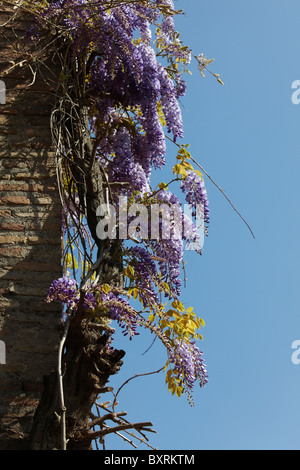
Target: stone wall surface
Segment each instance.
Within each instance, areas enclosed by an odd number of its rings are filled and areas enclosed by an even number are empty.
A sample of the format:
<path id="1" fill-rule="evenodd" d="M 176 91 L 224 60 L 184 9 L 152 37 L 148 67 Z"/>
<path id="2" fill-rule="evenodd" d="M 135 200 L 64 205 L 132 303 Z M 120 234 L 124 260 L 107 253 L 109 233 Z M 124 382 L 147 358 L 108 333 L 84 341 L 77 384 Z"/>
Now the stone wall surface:
<path id="1" fill-rule="evenodd" d="M 50 117 L 55 98 L 50 87 L 55 87 L 54 72 L 55 68 L 48 57 L 48 67 L 35 74 L 33 68 L 13 66 L 29 56 L 24 47 L 24 37 L 33 20 L 20 10 L 12 23 L 4 25 L 15 11 L 8 3 L 0 1 L 0 93 L 2 97 L 0 101 L 0 340 L 5 349 L 5 359 L 0 360 L 0 450 L 21 448 L 25 446 L 42 387 L 43 376 L 48 374 L 56 365 L 61 311 L 59 305 L 45 304 L 45 297 L 52 280 L 61 276 L 61 207 L 57 189 L 54 150 L 51 146 Z M 6 89 L 4 96 L 3 83 Z"/>

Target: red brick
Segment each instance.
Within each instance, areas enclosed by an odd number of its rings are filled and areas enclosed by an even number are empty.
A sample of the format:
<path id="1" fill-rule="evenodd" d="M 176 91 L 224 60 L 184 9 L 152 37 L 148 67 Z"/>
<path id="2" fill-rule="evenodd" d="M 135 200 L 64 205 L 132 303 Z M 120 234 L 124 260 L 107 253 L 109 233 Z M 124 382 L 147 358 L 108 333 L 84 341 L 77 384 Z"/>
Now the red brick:
<path id="1" fill-rule="evenodd" d="M 14 231 L 23 231 L 25 228 L 26 227 L 22 224 L 21 224 L 14 222 L 1 222 L 0 220 L 0 232 L 1 230 Z"/>
<path id="2" fill-rule="evenodd" d="M 57 263 L 45 263 L 29 262 L 23 261 L 18 263 L 17 267 L 18 271 L 39 272 L 53 272 L 57 271 L 57 267 L 58 267 Z"/>
<path id="3" fill-rule="evenodd" d="M 24 196 L 2 196 L 4 197 L 0 197 L 0 205 L 23 205 L 30 205 L 30 199 Z"/>
<path id="4" fill-rule="evenodd" d="M 5 210 L 0 209 L 0 218 L 9 217 L 11 214 L 11 210 L 3 209 Z"/>
<path id="5" fill-rule="evenodd" d="M 9 247 L 0 247 L 0 255 L 10 257 L 24 257 L 24 249 L 25 248 L 8 246 Z"/>
<path id="6" fill-rule="evenodd" d="M 14 192 L 19 191 L 28 191 L 30 187 L 28 183 L 18 182 L 0 182 L 0 191 L 10 191 Z"/>
<path id="7" fill-rule="evenodd" d="M 3 244 L 9 244 L 20 243 L 23 239 L 23 244 L 24 242 L 24 237 L 20 237 L 20 235 L 11 234 L 3 235 L 0 232 L 0 245 Z"/>

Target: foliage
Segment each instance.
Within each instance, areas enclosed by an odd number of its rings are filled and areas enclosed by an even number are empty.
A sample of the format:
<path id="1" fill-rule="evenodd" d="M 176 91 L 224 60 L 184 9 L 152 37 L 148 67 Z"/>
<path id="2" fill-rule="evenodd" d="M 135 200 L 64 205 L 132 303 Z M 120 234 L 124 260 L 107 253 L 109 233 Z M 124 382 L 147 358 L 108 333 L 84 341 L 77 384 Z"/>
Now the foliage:
<path id="1" fill-rule="evenodd" d="M 209 218 L 209 205 L 202 173 L 194 169 L 188 146 L 178 143 L 184 136 L 180 100 L 187 92 L 184 76 L 193 57 L 192 50 L 183 44 L 174 25 L 174 17 L 182 12 L 176 11 L 172 0 L 61 0 L 51 3 L 44 1 L 24 2 L 25 8 L 34 12 L 36 22 L 30 33 L 30 40 L 42 44 L 55 44 L 62 60 L 58 104 L 52 120 L 53 135 L 57 151 L 57 168 L 64 211 L 63 250 L 64 277 L 53 282 L 46 301 L 60 300 L 65 307 L 64 313 L 69 316 L 79 309 L 113 335 L 112 323 L 116 321 L 131 340 L 143 326 L 158 337 L 167 350 L 166 381 L 170 391 L 178 396 L 186 392 L 192 404 L 192 391 L 196 381 L 202 388 L 207 382 L 207 374 L 201 352 L 196 345 L 204 322 L 191 307 L 185 308 L 180 300 L 183 256 L 185 247 L 202 254 L 202 247 L 196 222 L 199 215 L 207 233 Z M 87 162 L 90 171 L 97 171 L 103 180 L 103 195 L 109 211 L 114 208 L 114 232 L 117 236 L 121 232 L 120 200 L 126 210 L 128 227 L 133 227 L 121 243 L 114 262 L 123 264 L 121 284 L 117 275 L 106 278 L 100 268 L 105 261 L 107 253 L 91 229 L 87 208 L 88 203 L 82 175 L 86 170 Z M 151 176 L 154 169 L 160 169 L 166 164 L 167 138 L 177 145 L 178 151 L 171 181 L 151 188 Z M 137 206 L 146 208 L 148 215 L 155 206 L 164 207 L 156 236 L 150 233 L 149 225 L 145 228 L 136 225 L 137 214 L 129 211 Z M 191 216 L 187 215 L 178 197 L 170 191 L 169 186 L 177 183 L 191 210 Z M 211 62 L 202 55 L 195 56 L 202 75 Z M 172 226 L 171 236 L 164 238 L 161 234 L 167 222 Z M 179 230 L 174 221 L 174 208 L 182 223 Z M 88 137 L 92 142 L 88 161 L 86 155 Z M 69 125 L 77 119 L 76 131 Z M 77 138 L 84 145 L 74 144 Z M 218 74 L 212 74 L 222 83 Z"/>

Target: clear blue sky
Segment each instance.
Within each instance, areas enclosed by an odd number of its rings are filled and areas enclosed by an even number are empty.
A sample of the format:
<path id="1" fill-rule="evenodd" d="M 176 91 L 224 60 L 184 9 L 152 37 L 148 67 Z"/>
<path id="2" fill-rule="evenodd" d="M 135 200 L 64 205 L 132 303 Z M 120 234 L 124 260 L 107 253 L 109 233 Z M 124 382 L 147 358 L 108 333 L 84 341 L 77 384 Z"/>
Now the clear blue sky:
<path id="1" fill-rule="evenodd" d="M 196 52 L 217 59 L 210 69 L 220 74 L 225 83 L 224 88 L 208 75 L 203 79 L 194 67 L 187 95 L 184 101 L 185 142 L 191 144 L 192 153 L 223 189 L 250 224 L 256 235 L 255 241 L 245 226 L 215 187 L 207 181 L 211 212 L 210 230 L 203 257 L 187 253 L 188 284 L 183 293 L 183 302 L 193 306 L 206 321 L 201 348 L 204 352 L 210 380 L 205 389 L 195 393 L 195 407 L 191 409 L 185 398 L 173 398 L 166 388 L 163 375 L 140 378 L 127 385 L 120 394 L 119 411 L 126 410 L 131 421 L 152 421 L 157 432 L 151 442 L 161 450 L 258 449 L 300 449 L 300 366 L 292 363 L 292 342 L 300 339 L 300 210 L 300 105 L 291 104 L 292 82 L 300 79 L 300 0 L 208 0 L 177 0 L 176 7 L 185 9 L 187 16 L 177 21 L 183 40 Z M 132 375 L 158 369 L 164 364 L 165 354 L 157 342 L 146 355 L 142 355 L 152 339 L 142 335 L 131 342 L 120 340 L 119 346 L 127 349 L 124 367 L 111 383 L 116 387 Z M 132 449 L 113 437 L 107 440 L 107 449 Z M 175 149 L 169 153 L 170 165 L 175 160 Z"/>

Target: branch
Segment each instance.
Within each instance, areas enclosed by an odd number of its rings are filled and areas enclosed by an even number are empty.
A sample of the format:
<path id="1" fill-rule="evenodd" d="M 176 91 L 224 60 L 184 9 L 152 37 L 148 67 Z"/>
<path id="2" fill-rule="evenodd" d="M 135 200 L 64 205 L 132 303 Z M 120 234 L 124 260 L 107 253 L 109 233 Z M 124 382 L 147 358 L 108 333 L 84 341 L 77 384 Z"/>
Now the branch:
<path id="1" fill-rule="evenodd" d="M 145 422 L 141 423 L 127 424 L 122 424 L 118 426 L 97 431 L 89 431 L 86 435 L 88 439 L 92 440 L 103 437 L 108 434 L 115 433 L 125 430 L 130 429 L 135 429 L 139 431 L 145 431 L 149 432 L 156 433 L 156 431 L 152 429 L 146 429 L 154 425 L 150 422 Z"/>
<path id="2" fill-rule="evenodd" d="M 110 249 L 106 249 L 101 253 L 100 254 L 98 259 L 95 263 L 91 268 L 84 279 L 83 278 L 82 283 L 80 289 L 82 292 L 85 288 L 87 283 L 92 276 L 95 270 L 98 269 L 107 254 L 108 254 L 109 250 Z"/>
<path id="3" fill-rule="evenodd" d="M 114 421 L 119 417 L 126 416 L 127 414 L 127 412 L 121 412 L 117 413 L 109 413 L 101 417 L 99 417 L 90 422 L 88 428 L 90 429 L 96 426 L 101 426 L 105 421 L 110 420 Z"/>
<path id="4" fill-rule="evenodd" d="M 138 440 L 141 444 L 145 444 L 148 447 L 154 450 L 156 449 L 150 444 L 149 445 L 149 440 L 147 436 L 141 431 L 143 430 L 138 430 L 138 432 L 142 437 L 136 436 L 133 432 L 129 432 L 129 430 L 125 430 L 125 433 L 129 435 L 130 437 Z M 100 404 L 96 402 L 95 404 L 97 409 L 98 417 L 100 417 L 99 411 L 99 407 L 100 408 L 112 414 L 113 412 L 105 406 Z M 137 446 L 129 439 L 128 439 L 123 435 L 118 432 L 114 433 L 131 444 L 133 447 L 137 448 Z M 130 422 L 124 418 L 119 419 L 115 421 L 120 424 L 130 424 Z M 105 423 L 102 427 L 106 427 Z"/>
<path id="5" fill-rule="evenodd" d="M 63 335 L 59 345 L 58 360 L 58 373 L 59 391 L 61 407 L 61 444 L 62 450 L 66 450 L 67 446 L 66 429 L 66 409 L 64 399 L 63 379 L 62 366 L 62 356 L 65 342 L 68 334 L 71 318 L 70 316 L 66 319 Z"/>
<path id="6" fill-rule="evenodd" d="M 117 396 L 125 385 L 126 385 L 131 381 L 136 378 L 152 375 L 157 374 L 163 371 L 164 369 L 164 367 L 163 367 L 158 370 L 152 372 L 141 374 L 139 374 L 135 375 L 124 382 L 118 390 L 116 394 L 115 395 L 114 401 L 112 407 L 114 408 L 116 405 Z"/>

